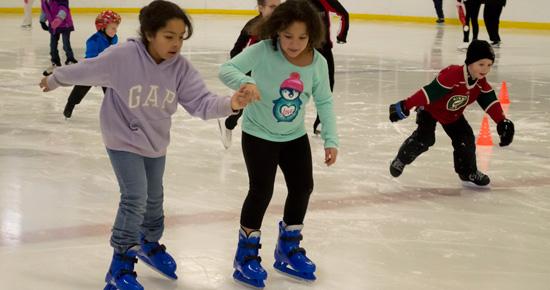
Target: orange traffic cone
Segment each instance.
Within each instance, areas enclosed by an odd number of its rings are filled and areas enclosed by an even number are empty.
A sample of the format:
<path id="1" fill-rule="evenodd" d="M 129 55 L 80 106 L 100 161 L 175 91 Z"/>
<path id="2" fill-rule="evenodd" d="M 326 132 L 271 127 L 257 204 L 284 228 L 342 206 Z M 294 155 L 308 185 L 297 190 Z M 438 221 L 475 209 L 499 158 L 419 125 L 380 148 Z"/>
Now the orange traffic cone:
<path id="1" fill-rule="evenodd" d="M 492 146 L 493 144 L 489 126 L 489 122 L 487 116 L 488 115 L 484 115 L 481 126 L 480 131 L 478 135 L 478 140 L 477 138 L 476 144 L 480 146 Z"/>
<path id="2" fill-rule="evenodd" d="M 501 104 L 507 105 L 505 104 L 510 104 L 509 94 L 507 88 L 506 82 L 504 80 L 502 83 L 500 92 L 498 98 Z"/>

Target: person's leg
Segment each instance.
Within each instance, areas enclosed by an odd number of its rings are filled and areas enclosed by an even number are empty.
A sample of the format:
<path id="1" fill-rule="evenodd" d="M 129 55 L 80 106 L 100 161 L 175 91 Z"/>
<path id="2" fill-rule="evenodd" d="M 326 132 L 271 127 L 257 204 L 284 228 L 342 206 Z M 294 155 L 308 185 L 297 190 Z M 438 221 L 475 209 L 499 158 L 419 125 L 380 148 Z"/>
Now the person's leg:
<path id="1" fill-rule="evenodd" d="M 57 66 L 61 66 L 61 61 L 59 56 L 58 45 L 60 34 L 58 33 L 50 33 L 50 49 L 51 63 Z"/>
<path id="2" fill-rule="evenodd" d="M 121 196 L 117 215 L 112 229 L 111 244 L 116 252 L 123 253 L 132 247 L 140 244 L 140 232 L 146 210 L 147 198 L 147 181 L 144 157 L 133 153 L 108 149 L 107 150 L 110 160 L 119 184 Z"/>
<path id="3" fill-rule="evenodd" d="M 478 19 L 481 6 L 481 1 L 479 0 L 471 0 L 466 2 L 471 2 L 470 7 L 470 16 L 472 31 L 472 40 L 476 40 L 478 39 L 479 29 L 479 24 Z"/>
<path id="4" fill-rule="evenodd" d="M 267 277 L 267 273 L 261 265 L 261 259 L 259 255 L 261 231 L 260 230 L 263 218 L 272 196 L 279 155 L 280 143 L 273 142 L 258 138 L 243 132 L 242 137 L 242 149 L 249 178 L 249 190 L 242 208 L 240 221 L 241 225 L 239 232 L 239 240 L 233 264 L 234 269 L 233 278 L 238 281 L 252 286 L 258 288 L 266 287 L 264 281 Z"/>
<path id="5" fill-rule="evenodd" d="M 243 109 L 240 109 L 237 114 L 228 116 L 225 120 L 225 127 L 229 130 L 233 130 L 237 125 L 239 119 L 242 115 L 243 113 Z"/>
<path id="6" fill-rule="evenodd" d="M 274 267 L 286 274 L 308 280 L 316 280 L 314 273 L 317 266 L 307 257 L 304 249 L 300 247 L 300 241 L 302 238 L 301 230 L 302 230 L 311 192 L 313 191 L 313 179 L 311 150 L 307 134 L 297 139 L 286 143 L 281 152 L 281 156 L 279 165 L 284 175 L 288 191 L 285 206 L 283 220 L 279 222 L 279 236 L 275 252 L 275 262 Z"/>
<path id="7" fill-rule="evenodd" d="M 472 128 L 463 116 L 460 119 L 450 124 L 442 125 L 447 135 L 451 138 L 454 151 L 453 151 L 455 170 L 456 174 L 468 174 L 477 171 L 476 158 L 476 153 L 475 137 Z"/>
<path id="8" fill-rule="evenodd" d="M 145 239 L 150 242 L 155 242 L 159 241 L 164 230 L 164 220 L 163 201 L 164 197 L 163 184 L 163 177 L 165 169 L 166 157 L 165 156 L 157 158 L 145 158 L 145 167 L 147 179 L 147 201 L 146 210 L 141 228 L 141 233 Z"/>
<path id="9" fill-rule="evenodd" d="M 420 109 L 417 113 L 416 122 L 418 126 L 416 130 L 404 141 L 400 148 L 396 157 L 392 162 L 390 166 L 390 172 L 392 176 L 397 177 L 401 175 L 404 169 L 405 165 L 411 164 L 418 156 L 429 149 L 435 142 L 435 133 L 437 121 L 432 117 L 430 113 Z"/>
<path id="10" fill-rule="evenodd" d="M 75 106 L 81 102 L 81 101 L 91 88 L 91 86 L 77 86 L 79 85 L 75 86 L 74 87 L 69 96 L 65 107 L 63 113 L 63 114 L 66 118 L 70 118 L 74 109 Z"/>
<path id="11" fill-rule="evenodd" d="M 136 275 L 134 271 L 134 266 L 137 261 L 136 257 L 137 253 L 136 247 L 139 243 L 140 236 L 140 226 L 143 221 L 143 216 L 145 212 L 147 195 L 147 183 L 145 171 L 144 158 L 136 154 L 128 152 L 107 149 L 111 163 L 119 184 L 121 196 L 117 215 L 112 229 L 111 242 L 114 252 L 111 264 L 105 278 L 107 285 L 104 289 L 131 289 L 142 290 L 143 288 L 136 279 Z"/>
<path id="12" fill-rule="evenodd" d="M 489 184 L 490 180 L 488 176 L 482 173 L 477 169 L 476 158 L 476 150 L 475 137 L 472 128 L 463 116 L 460 119 L 450 124 L 442 125 L 445 131 L 452 141 L 455 172 L 459 175 L 460 179 L 464 181 L 468 181 L 480 186 L 484 186 Z"/>
<path id="13" fill-rule="evenodd" d="M 491 41 L 494 41 L 494 22 L 492 13 L 491 9 L 491 5 L 486 3 L 484 6 L 483 13 L 483 17 L 485 24 L 487 32 Z"/>
<path id="14" fill-rule="evenodd" d="M 70 36 L 71 32 L 69 31 L 64 31 L 62 34 L 63 46 L 66 56 L 66 60 L 65 64 L 77 63 L 77 61 L 74 56 L 70 41 Z"/>
<path id="15" fill-rule="evenodd" d="M 444 2 L 441 0 L 433 0 L 434 4 L 434 5 L 438 19 L 439 20 L 443 20 L 444 18 L 443 6 L 442 2 Z"/>
<path id="16" fill-rule="evenodd" d="M 140 232 L 140 248 L 137 254 L 138 258 L 146 264 L 165 276 L 171 279 L 177 279 L 176 270 L 177 264 L 171 255 L 167 251 L 165 246 L 160 244 L 159 241 L 162 236 L 164 229 L 164 221 L 163 200 L 164 196 L 163 185 L 163 177 L 165 168 L 166 156 L 156 158 L 144 158 L 147 181 L 147 203 L 143 221 Z"/>
<path id="17" fill-rule="evenodd" d="M 313 190 L 313 186 L 312 161 L 310 144 L 307 134 L 297 139 L 286 143 L 282 148 L 279 165 L 284 175 L 288 192 L 285 204 L 283 220 L 287 225 L 295 225 L 302 224 L 307 210 L 310 196 Z"/>
<path id="18" fill-rule="evenodd" d="M 32 25 L 32 9 L 33 1 L 35 0 L 27 0 L 24 5 L 24 19 L 23 17 L 22 27 L 31 27 Z"/>
<path id="19" fill-rule="evenodd" d="M 242 149 L 249 178 L 249 190 L 242 207 L 240 222 L 243 228 L 257 230 L 261 228 L 262 221 L 266 210 L 272 197 L 274 184 L 279 158 L 279 143 L 265 140 L 248 134 L 243 131 L 242 138 Z"/>
<path id="20" fill-rule="evenodd" d="M 503 6 L 501 5 L 494 5 L 496 6 L 492 9 L 494 14 L 493 15 L 494 33 L 494 37 L 493 41 L 495 45 L 496 44 L 500 43 L 501 40 L 499 32 L 500 20 L 501 15 L 503 8 Z"/>

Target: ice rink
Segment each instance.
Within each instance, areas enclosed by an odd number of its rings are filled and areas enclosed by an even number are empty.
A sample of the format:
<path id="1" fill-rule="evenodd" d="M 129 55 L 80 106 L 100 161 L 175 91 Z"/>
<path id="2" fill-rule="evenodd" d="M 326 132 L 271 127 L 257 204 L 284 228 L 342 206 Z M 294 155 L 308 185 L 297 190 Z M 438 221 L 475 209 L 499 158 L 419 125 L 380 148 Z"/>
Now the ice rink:
<path id="1" fill-rule="evenodd" d="M 323 166 L 322 139 L 310 135 L 313 151 L 315 186 L 306 218 L 302 245 L 316 264 L 318 280 L 312 284 L 301 283 L 276 273 L 272 267 L 277 231 L 286 192 L 283 176 L 278 174 L 275 193 L 262 228 L 262 258 L 269 275 L 266 289 L 367 290 L 373 289 L 444 290 L 542 290 L 550 288 L 550 31 L 501 29 L 502 47 L 496 50 L 497 60 L 488 78 L 498 94 L 503 80 L 507 82 L 511 103 L 507 115 L 516 125 L 516 135 L 511 147 L 478 147 L 478 167 L 492 178 L 491 188 L 482 190 L 463 187 L 454 171 L 451 142 L 439 125 L 434 146 L 410 165 L 399 179 L 391 178 L 388 167 L 402 142 L 415 129 L 414 117 L 393 125 L 388 121 L 388 105 L 408 96 L 433 79 L 435 73 L 447 65 L 464 63 L 465 53 L 457 51 L 462 35 L 459 26 L 448 25 L 352 21 L 347 45 L 335 44 L 336 82 L 334 95 L 341 143 L 339 159 L 333 167 Z M 0 22 L 0 289 L 35 290 L 100 290 L 113 252 L 108 241 L 119 200 L 118 186 L 101 138 L 98 115 L 102 97 L 101 88 L 93 88 L 68 121 L 61 115 L 71 87 L 43 94 L 37 87 L 43 70 L 49 65 L 49 34 L 40 29 L 35 14 L 33 30 L 20 29 L 21 16 L 2 14 Z M 220 141 L 216 120 L 205 121 L 190 117 L 181 107 L 174 117 L 165 178 L 165 210 L 167 227 L 162 241 L 178 262 L 178 282 L 168 281 L 139 262 L 136 267 L 139 280 L 146 289 L 245 289 L 231 278 L 241 206 L 249 186 L 240 146 L 240 130 L 235 130 L 233 146 L 225 151 Z M 196 32 L 181 51 L 201 73 L 212 91 L 227 95 L 229 91 L 217 78 L 219 66 L 226 60 L 239 32 L 250 16 L 223 16 L 193 15 Z M 72 45 L 78 60 L 83 58 L 85 41 L 94 31 L 94 15 L 76 14 Z M 123 41 L 137 33 L 137 15 L 124 13 L 118 36 Z M 483 111 L 474 103 L 465 113 L 475 133 L 479 132 Z M 312 102 L 308 106 L 307 128 L 310 133 L 315 113 Z M 499 143 L 495 124 L 491 122 L 493 141 Z M 487 39 L 486 30 L 480 27 L 480 39 Z M 66 58 L 59 44 L 62 61 Z"/>

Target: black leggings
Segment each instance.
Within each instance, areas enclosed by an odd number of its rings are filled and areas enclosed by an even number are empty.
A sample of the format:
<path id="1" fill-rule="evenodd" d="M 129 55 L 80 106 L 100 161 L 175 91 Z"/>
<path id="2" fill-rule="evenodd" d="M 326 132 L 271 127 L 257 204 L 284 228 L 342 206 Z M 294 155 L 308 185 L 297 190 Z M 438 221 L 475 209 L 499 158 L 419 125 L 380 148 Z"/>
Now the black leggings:
<path id="1" fill-rule="evenodd" d="M 322 47 L 322 48 L 318 50 L 324 57 L 326 60 L 328 65 L 329 77 L 330 87 L 332 93 L 333 91 L 335 80 L 335 68 L 334 59 L 331 46 L 326 44 Z M 316 129 L 320 123 L 320 119 L 318 114 L 317 113 L 316 119 L 314 123 L 314 132 Z"/>
<path id="2" fill-rule="evenodd" d="M 280 167 L 285 179 L 288 191 L 284 209 L 283 221 L 289 225 L 302 224 L 307 210 L 310 195 L 313 190 L 313 180 L 311 150 L 307 134 L 297 139 L 286 142 L 271 142 L 242 132 L 242 148 L 249 178 L 249 191 L 242 208 L 240 222 L 243 227 L 254 229 L 261 229 L 263 218 L 272 197 L 277 167 Z"/>
<path id="3" fill-rule="evenodd" d="M 479 27 L 478 20 L 480 9 L 482 4 L 480 0 L 469 0 L 464 2 L 465 7 L 466 11 L 465 10 L 466 25 L 470 27 L 469 31 L 464 31 L 463 42 L 469 42 L 469 33 L 472 29 L 472 40 L 478 40 Z M 470 24 L 471 21 L 471 26 Z"/>
<path id="4" fill-rule="evenodd" d="M 452 139 L 455 172 L 462 175 L 473 173 L 477 171 L 476 158 L 476 150 L 475 137 L 471 127 L 465 118 L 462 116 L 456 121 L 449 124 L 442 125 L 446 133 Z M 410 164 L 421 154 L 429 149 L 435 142 L 435 131 L 437 122 L 427 111 L 421 110 L 417 113 L 417 118 L 416 122 L 418 126 L 411 136 L 405 140 L 400 149 L 397 157 L 405 164 Z"/>
<path id="5" fill-rule="evenodd" d="M 74 105 L 79 104 L 91 88 L 91 86 L 85 86 L 75 85 L 68 98 L 67 103 L 67 104 L 71 104 Z M 102 87 L 103 92 L 105 93 L 106 91 L 106 87 Z"/>

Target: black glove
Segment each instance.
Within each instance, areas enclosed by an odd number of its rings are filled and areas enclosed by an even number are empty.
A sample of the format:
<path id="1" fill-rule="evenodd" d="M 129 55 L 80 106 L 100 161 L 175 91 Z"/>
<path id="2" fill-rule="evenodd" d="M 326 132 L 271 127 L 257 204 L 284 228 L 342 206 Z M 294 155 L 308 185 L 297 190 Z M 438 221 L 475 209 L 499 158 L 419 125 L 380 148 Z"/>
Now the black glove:
<path id="1" fill-rule="evenodd" d="M 395 122 L 404 119 L 408 117 L 410 112 L 405 108 L 404 101 L 400 101 L 396 103 L 389 106 L 389 118 L 391 122 Z"/>
<path id="2" fill-rule="evenodd" d="M 49 28 L 47 24 L 45 23 L 47 22 L 44 22 L 40 21 L 40 24 L 43 30 L 48 31 L 49 31 Z"/>
<path id="3" fill-rule="evenodd" d="M 341 37 L 337 37 L 337 43 L 341 44 L 345 44 L 347 42 L 346 39 Z"/>
<path id="4" fill-rule="evenodd" d="M 503 120 L 497 124 L 497 131 L 500 137 L 500 141 L 499 146 L 503 147 L 508 145 L 512 142 L 514 135 L 515 131 L 514 129 L 514 125 L 511 120 L 507 119 Z"/>

